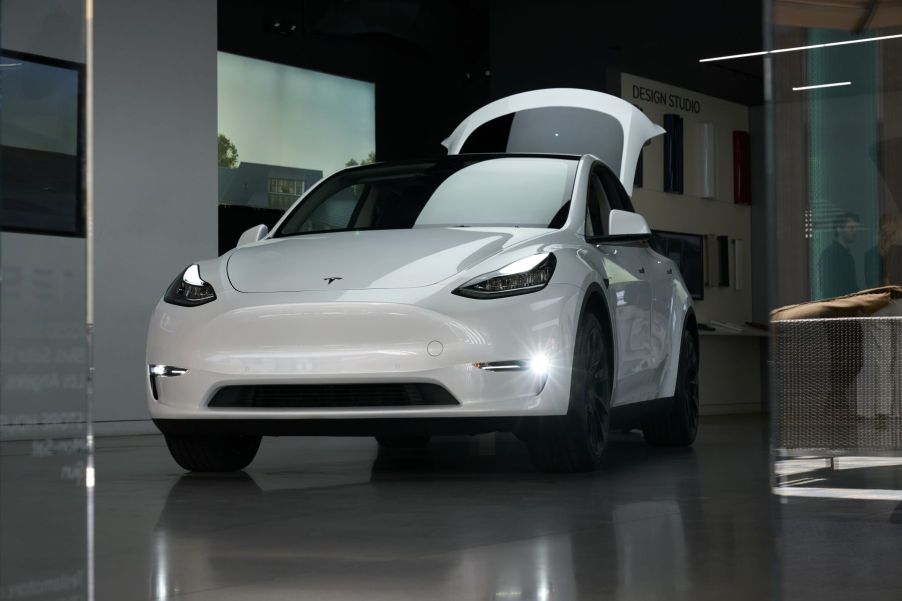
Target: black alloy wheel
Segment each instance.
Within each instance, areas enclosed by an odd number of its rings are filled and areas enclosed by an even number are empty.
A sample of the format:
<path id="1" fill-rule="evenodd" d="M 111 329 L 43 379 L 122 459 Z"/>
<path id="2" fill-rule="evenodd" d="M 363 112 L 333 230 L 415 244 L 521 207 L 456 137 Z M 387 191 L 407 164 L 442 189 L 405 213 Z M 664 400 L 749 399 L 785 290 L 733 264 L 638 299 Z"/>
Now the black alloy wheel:
<path id="1" fill-rule="evenodd" d="M 608 363 L 606 343 L 600 325 L 595 318 L 595 323 L 589 328 L 587 334 L 585 395 L 586 419 L 587 435 L 593 457 L 597 458 L 596 463 L 600 460 L 609 439 L 611 416 L 610 404 L 611 400 L 612 380 Z"/>
<path id="2" fill-rule="evenodd" d="M 537 426 L 525 435 L 534 464 L 541 469 L 554 472 L 579 472 L 592 471 L 599 466 L 609 438 L 611 419 L 611 397 L 613 380 L 606 331 L 597 316 L 587 312 L 578 329 L 572 371 L 570 397 L 568 413 L 563 416 L 542 417 Z"/>
<path id="3" fill-rule="evenodd" d="M 697 435 L 699 423 L 699 358 L 695 338 L 687 328 L 682 335 L 676 386 L 671 408 L 668 414 L 643 420 L 642 426 L 644 437 L 649 444 L 656 446 L 688 446 L 693 443 Z"/>

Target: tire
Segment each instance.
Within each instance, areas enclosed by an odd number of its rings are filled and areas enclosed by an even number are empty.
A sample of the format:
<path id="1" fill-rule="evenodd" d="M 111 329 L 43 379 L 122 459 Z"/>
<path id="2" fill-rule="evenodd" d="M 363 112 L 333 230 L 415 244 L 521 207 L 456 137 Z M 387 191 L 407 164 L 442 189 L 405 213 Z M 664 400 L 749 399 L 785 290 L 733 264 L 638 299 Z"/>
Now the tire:
<path id="1" fill-rule="evenodd" d="M 611 418 L 610 404 L 613 378 L 609 359 L 608 332 L 596 316 L 586 313 L 578 328 L 573 363 L 568 413 L 563 416 L 550 416 L 541 418 L 536 427 L 525 436 L 533 463 L 541 470 L 553 472 L 583 472 L 595 470 L 599 466 L 609 438 Z"/>
<path id="2" fill-rule="evenodd" d="M 380 446 L 392 449 L 405 449 L 422 448 L 428 445 L 431 436 L 401 435 L 381 435 L 375 437 Z"/>
<path id="3" fill-rule="evenodd" d="M 229 472 L 241 470 L 249 465 L 257 453 L 261 440 L 260 436 L 227 435 L 219 436 L 195 436 L 166 434 L 165 438 L 169 451 L 176 463 L 186 470 L 194 472 Z"/>
<path id="4" fill-rule="evenodd" d="M 682 336 L 675 393 L 670 414 L 643 420 L 642 427 L 644 437 L 647 443 L 654 446 L 688 446 L 693 443 L 697 435 L 699 419 L 698 369 L 699 363 L 695 340 L 689 330 L 684 330 Z"/>

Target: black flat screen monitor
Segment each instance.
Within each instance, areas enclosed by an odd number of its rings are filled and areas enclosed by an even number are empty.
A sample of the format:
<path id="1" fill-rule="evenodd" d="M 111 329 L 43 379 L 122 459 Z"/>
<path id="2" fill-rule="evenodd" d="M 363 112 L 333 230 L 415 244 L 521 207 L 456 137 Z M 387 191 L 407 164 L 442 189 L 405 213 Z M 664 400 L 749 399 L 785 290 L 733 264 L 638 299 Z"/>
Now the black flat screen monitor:
<path id="1" fill-rule="evenodd" d="M 0 216 L 2 230 L 68 236 L 84 236 L 84 199 L 82 181 L 83 157 L 82 121 L 84 92 L 83 65 L 4 49 L 0 55 L 2 70 L 2 109 L 0 115 Z"/>
<path id="2" fill-rule="evenodd" d="M 659 253 L 673 260 L 679 268 L 683 279 L 693 299 L 702 301 L 704 297 L 704 269 L 703 236 L 694 234 L 682 233 L 656 230 L 652 232 L 651 245 Z"/>

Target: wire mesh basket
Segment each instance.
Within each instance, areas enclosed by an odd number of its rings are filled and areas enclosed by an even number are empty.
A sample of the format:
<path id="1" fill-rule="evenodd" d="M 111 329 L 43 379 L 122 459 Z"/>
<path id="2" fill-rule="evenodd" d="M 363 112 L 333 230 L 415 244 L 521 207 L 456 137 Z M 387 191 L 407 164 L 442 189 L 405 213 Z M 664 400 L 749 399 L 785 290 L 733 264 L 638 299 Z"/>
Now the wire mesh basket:
<path id="1" fill-rule="evenodd" d="M 859 318 L 802 319 L 772 322 L 776 338 L 773 361 L 776 399 L 776 448 L 781 449 L 813 449 L 843 451 L 855 449 L 902 450 L 902 317 L 864 317 Z"/>

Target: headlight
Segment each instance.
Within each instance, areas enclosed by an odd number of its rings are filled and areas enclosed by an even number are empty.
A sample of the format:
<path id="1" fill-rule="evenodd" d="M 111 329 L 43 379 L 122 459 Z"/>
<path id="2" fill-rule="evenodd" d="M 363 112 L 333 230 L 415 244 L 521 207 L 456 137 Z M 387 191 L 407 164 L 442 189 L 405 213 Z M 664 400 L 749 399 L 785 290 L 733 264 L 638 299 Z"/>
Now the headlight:
<path id="1" fill-rule="evenodd" d="M 552 253 L 540 253 L 514 262 L 496 271 L 482 275 L 468 282 L 452 292 L 463 297 L 486 299 L 511 296 L 535 292 L 544 288 L 551 279 L 556 263 L 556 259 Z"/>
<path id="2" fill-rule="evenodd" d="M 193 264 L 174 280 L 167 290 L 163 301 L 172 304 L 182 306 L 197 306 L 216 300 L 216 295 L 212 286 L 201 278 L 198 265 Z"/>

